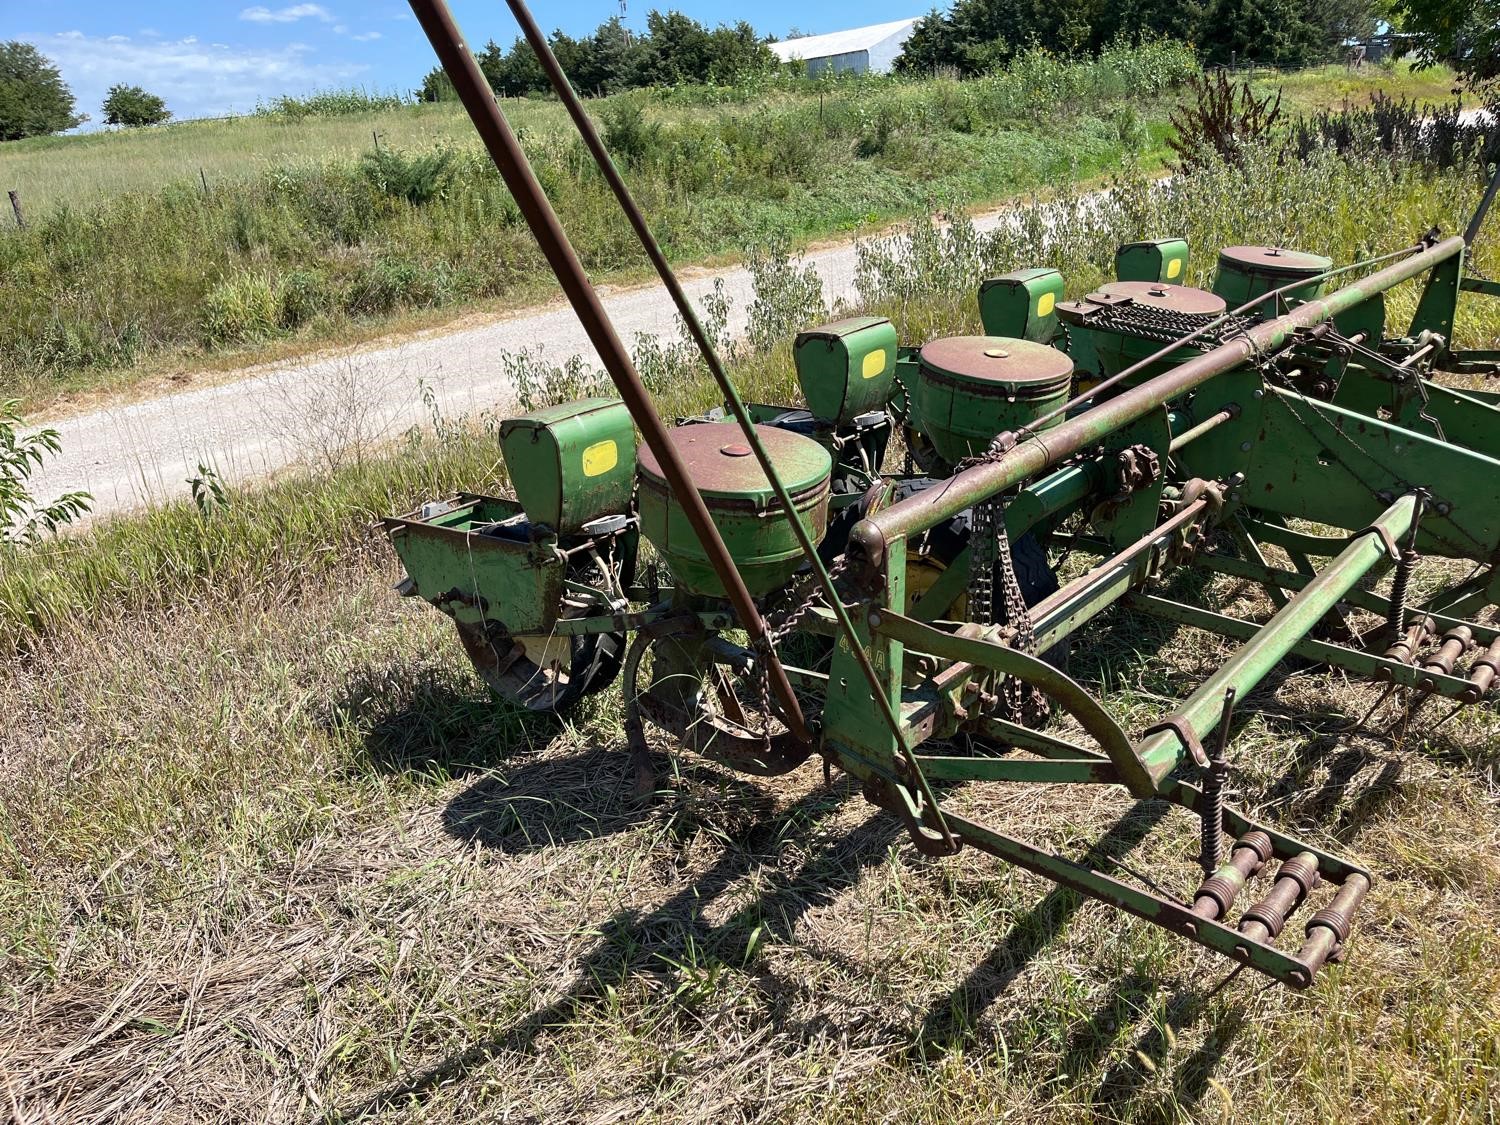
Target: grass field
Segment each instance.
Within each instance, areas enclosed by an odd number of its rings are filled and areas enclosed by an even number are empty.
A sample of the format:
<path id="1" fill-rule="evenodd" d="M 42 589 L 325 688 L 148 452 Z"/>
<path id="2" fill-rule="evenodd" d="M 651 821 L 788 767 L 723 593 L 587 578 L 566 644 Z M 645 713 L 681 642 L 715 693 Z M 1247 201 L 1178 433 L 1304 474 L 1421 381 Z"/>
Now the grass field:
<path id="1" fill-rule="evenodd" d="M 413 309 L 456 308 L 477 300 L 529 301 L 552 292 L 551 280 L 511 198 L 475 142 L 451 139 L 459 119 L 452 107 L 418 107 L 402 128 L 385 118 L 299 124 L 298 156 L 257 165 L 251 158 L 238 179 L 212 178 L 207 193 L 180 148 L 148 188 L 49 210 L 42 191 L 31 227 L 0 234 L 0 269 L 15 281 L 15 299 L 0 307 L 0 392 L 35 403 L 107 382 L 147 361 L 201 362 L 205 351 L 245 349 L 295 337 L 314 347 Z M 1163 151 L 1168 97 L 1195 65 L 1186 48 L 1162 45 L 1075 64 L 1032 53 L 1005 73 L 974 82 L 878 80 L 635 93 L 593 103 L 603 133 L 669 254 L 682 262 L 738 252 L 776 236 L 807 239 L 889 221 L 937 203 L 986 200 L 1085 178 L 1134 160 L 1154 163 Z M 534 166 L 589 270 L 600 279 L 629 277 L 645 264 L 579 141 L 561 128 L 556 106 L 525 103 L 517 116 Z M 32 171 L 86 189 L 133 163 L 113 156 L 154 138 L 110 137 L 54 143 L 7 158 L 30 161 Z M 238 136 L 275 138 L 281 125 L 254 122 L 184 127 L 221 151 Z M 387 166 L 378 167 L 353 158 L 385 121 Z M 412 178 L 422 158 L 449 160 L 439 173 Z M 344 153 L 329 135 L 343 129 Z"/>
<path id="2" fill-rule="evenodd" d="M 476 146 L 461 110 L 444 103 L 331 115 L 276 115 L 16 142 L 0 146 L 0 180 L 19 189 L 33 225 L 27 232 L 0 231 L 0 270 L 13 280 L 13 299 L 0 308 L 0 391 L 33 412 L 59 399 L 361 340 L 398 326 L 431 326 L 477 308 L 498 310 L 551 296 L 553 285 L 508 196 Z M 775 236 L 800 241 L 875 227 L 924 207 L 973 204 L 1078 182 L 1130 164 L 1150 169 L 1164 162 L 1173 88 L 1194 65 L 1185 50 L 1165 44 L 1072 64 L 1031 52 L 1003 74 L 968 82 L 873 79 L 640 92 L 591 103 L 670 256 L 681 262 L 732 256 Z M 590 270 L 602 280 L 629 280 L 645 267 L 555 102 L 523 99 L 505 103 Z M 1313 107 L 1326 90 L 1358 103 L 1375 90 L 1435 99 L 1442 75 L 1399 67 L 1347 74 L 1337 67 L 1285 77 L 1288 110 Z M 417 195 L 404 177 L 367 165 L 377 139 L 398 169 L 441 152 L 452 160 L 426 194 Z"/>
<path id="3" fill-rule="evenodd" d="M 1286 112 L 1308 112 L 1369 104 L 1377 92 L 1390 97 L 1408 99 L 1427 106 L 1436 106 L 1453 102 L 1458 81 L 1453 71 L 1442 64 L 1416 71 L 1408 60 L 1399 60 L 1388 66 L 1368 64 L 1358 70 L 1337 64 L 1281 75 L 1253 75 L 1254 84 L 1262 92 L 1281 89 Z M 1477 104 L 1477 100 L 1471 93 L 1467 102 Z"/>
<path id="4" fill-rule="evenodd" d="M 1500 1086 L 1500 920 L 1494 715 L 1472 710 L 1435 733 L 1352 731 L 1377 689 L 1317 669 L 1283 670 L 1246 701 L 1235 750 L 1237 802 L 1366 863 L 1378 876 L 1346 965 L 1330 969 L 1306 995 L 1269 987 L 1159 932 L 983 857 L 920 858 L 895 822 L 810 765 L 777 784 L 742 778 L 689 758 L 657 760 L 667 791 L 653 804 L 632 803 L 616 694 L 603 695 L 562 728 L 493 706 L 467 667 L 443 618 L 389 592 L 398 572 L 368 520 L 460 485 L 503 490 L 491 434 L 451 422 L 361 464 L 236 492 L 206 515 L 184 501 L 6 558 L 0 581 L 0 889 L 0 1101 L 18 1121 L 522 1121 L 721 1120 L 1489 1122 Z M 1479 192 L 1478 177 L 1319 157 L 1307 166 L 1204 170 L 1154 194 L 1135 178 L 1076 214 L 1045 256 L 1042 213 L 1002 240 L 919 225 L 911 254 L 866 248 L 864 300 L 915 339 L 974 328 L 972 285 L 982 273 L 1050 260 L 1078 292 L 1098 282 L 1116 244 L 1173 218 L 1194 241 L 1193 281 L 1211 269 L 1212 247 L 1234 241 L 1290 243 L 1345 259 L 1463 221 Z M 1194 845 L 1194 824 L 1107 791 L 1060 790 L 1022 807 L 1003 788 L 974 786 L 953 799 L 1011 831 L 1076 852 L 1094 842 L 1139 870 L 1181 872 Z M 1128 616 L 1107 617 L 1076 642 L 1071 667 L 1137 731 L 1227 656 L 1225 645 Z M 787 396 L 786 344 L 736 360 L 749 396 Z M 1459 326 L 1465 345 L 1500 336 L 1500 314 L 1476 304 Z M 1246 590 L 1224 584 L 1199 594 L 1229 612 L 1268 611 Z M 664 414 L 708 404 L 708 389 L 678 378 Z M 769 290 L 758 322 L 768 331 L 797 313 Z M 1500 266 L 1492 236 L 1478 247 L 1481 271 Z"/>

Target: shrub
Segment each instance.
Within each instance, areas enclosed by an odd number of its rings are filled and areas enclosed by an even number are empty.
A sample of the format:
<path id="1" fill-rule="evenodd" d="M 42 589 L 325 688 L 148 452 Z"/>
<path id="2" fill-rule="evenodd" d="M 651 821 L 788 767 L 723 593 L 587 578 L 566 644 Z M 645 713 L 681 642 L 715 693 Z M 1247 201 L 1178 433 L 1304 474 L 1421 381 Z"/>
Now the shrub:
<path id="1" fill-rule="evenodd" d="M 278 322 L 283 329 L 295 329 L 328 310 L 332 305 L 328 279 L 320 270 L 292 270 L 281 278 L 276 287 L 279 304 Z"/>
<path id="2" fill-rule="evenodd" d="M 600 111 L 602 141 L 613 159 L 620 165 L 633 168 L 642 166 L 657 155 L 661 143 L 662 123 L 648 119 L 644 102 L 635 98 L 610 100 Z"/>
<path id="3" fill-rule="evenodd" d="M 391 148 L 382 148 L 365 154 L 362 161 L 362 170 L 368 181 L 386 194 L 403 199 L 414 205 L 422 205 L 438 197 L 448 185 L 451 177 L 452 150 L 442 149 L 426 154 L 408 157 Z"/>
<path id="4" fill-rule="evenodd" d="M 34 543 L 40 536 L 74 520 L 88 511 L 91 499 L 87 493 L 77 492 L 68 493 L 46 504 L 38 504 L 29 491 L 28 482 L 34 470 L 40 467 L 47 455 L 59 452 L 60 444 L 57 432 L 49 427 L 25 436 L 17 432 L 23 424 L 16 401 L 0 402 L 0 556 L 13 549 L 16 543 Z"/>
<path id="5" fill-rule="evenodd" d="M 1183 105 L 1171 118 L 1176 134 L 1169 142 L 1178 159 L 1179 170 L 1185 171 L 1205 163 L 1214 155 L 1232 164 L 1241 164 L 1250 149 L 1263 147 L 1270 138 L 1280 114 L 1281 92 L 1257 99 L 1247 81 L 1232 83 L 1224 71 L 1212 75 L 1196 75 L 1188 81 L 1194 100 Z"/>
<path id="6" fill-rule="evenodd" d="M 281 311 L 277 296 L 269 280 L 262 274 L 243 273 L 217 285 L 204 298 L 200 312 L 200 321 L 204 342 L 211 347 L 237 344 L 262 338 L 275 332 L 281 322 Z"/>
<path id="7" fill-rule="evenodd" d="M 1433 110 L 1410 99 L 1394 99 L 1377 90 L 1369 107 L 1328 110 L 1294 120 L 1289 133 L 1289 152 L 1304 161 L 1317 149 L 1330 148 L 1342 154 L 1361 156 L 1398 156 L 1418 161 L 1435 170 L 1478 164 L 1482 166 L 1500 162 L 1500 132 L 1483 120 L 1464 121 L 1459 101 Z M 1493 117 L 1498 107 L 1493 99 L 1488 109 Z"/>
<path id="8" fill-rule="evenodd" d="M 389 312 L 401 306 L 420 307 L 439 304 L 448 291 L 451 280 L 450 272 L 444 264 L 426 268 L 412 260 L 400 257 L 385 257 L 363 265 L 354 272 L 345 291 L 342 304 L 353 315 L 375 315 Z"/>

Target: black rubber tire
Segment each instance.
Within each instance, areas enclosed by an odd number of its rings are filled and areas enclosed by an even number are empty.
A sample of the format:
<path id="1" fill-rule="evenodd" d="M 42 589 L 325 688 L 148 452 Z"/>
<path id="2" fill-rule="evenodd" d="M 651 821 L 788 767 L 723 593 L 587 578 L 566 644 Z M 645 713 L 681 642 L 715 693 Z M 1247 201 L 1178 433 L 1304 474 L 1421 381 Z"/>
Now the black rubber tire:
<path id="1" fill-rule="evenodd" d="M 573 636 L 569 644 L 567 682 L 561 687 L 549 691 L 550 675 L 524 656 L 509 664 L 503 673 L 498 669 L 515 645 L 502 623 L 492 621 L 482 626 L 458 625 L 459 638 L 476 671 L 495 697 L 537 713 L 561 715 L 573 707 L 586 695 L 598 693 L 613 684 L 624 663 L 627 640 L 625 632 L 593 633 Z M 620 579 L 623 586 L 631 583 L 635 569 L 637 538 L 629 536 L 620 541 L 625 553 L 621 559 Z M 582 563 L 568 569 L 570 579 L 596 586 L 601 576 L 590 573 L 591 563 Z M 530 525 L 519 524 L 503 529 L 505 537 L 526 543 L 530 536 Z"/>

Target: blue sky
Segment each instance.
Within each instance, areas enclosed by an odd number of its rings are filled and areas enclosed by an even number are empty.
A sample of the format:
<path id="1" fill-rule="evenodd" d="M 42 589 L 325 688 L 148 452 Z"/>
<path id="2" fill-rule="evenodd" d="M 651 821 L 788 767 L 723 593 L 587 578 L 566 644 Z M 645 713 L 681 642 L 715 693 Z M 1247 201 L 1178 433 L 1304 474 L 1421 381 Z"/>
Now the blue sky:
<path id="1" fill-rule="evenodd" d="M 137 84 L 163 96 L 179 118 L 252 110 L 258 100 L 324 88 L 355 85 L 380 90 L 411 90 L 433 64 L 433 53 L 401 0 L 239 3 L 163 0 L 152 4 L 80 0 L 34 3 L 0 0 L 0 40 L 20 39 L 33 43 L 56 63 L 77 98 L 79 109 L 98 120 L 104 91 L 117 82 Z M 725 0 L 687 0 L 669 5 L 709 24 L 748 18 L 762 33 L 784 37 L 793 26 L 809 34 L 923 14 L 932 1 L 872 0 L 845 8 L 813 6 L 791 0 L 765 0 L 750 7 Z M 542 26 L 582 35 L 621 10 L 619 0 L 537 1 L 532 9 Z M 476 48 L 491 37 L 507 45 L 518 32 L 503 0 L 450 0 L 467 38 Z M 642 27 L 650 2 L 628 0 L 626 23 Z"/>

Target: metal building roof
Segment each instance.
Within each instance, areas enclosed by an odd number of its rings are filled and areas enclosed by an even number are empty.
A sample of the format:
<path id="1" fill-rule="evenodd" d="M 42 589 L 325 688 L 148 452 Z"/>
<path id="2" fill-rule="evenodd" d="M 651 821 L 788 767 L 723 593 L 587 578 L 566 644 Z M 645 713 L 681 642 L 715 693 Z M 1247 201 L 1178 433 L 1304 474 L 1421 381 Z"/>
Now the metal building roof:
<path id="1" fill-rule="evenodd" d="M 914 26 L 921 17 L 906 19 L 818 35 L 802 37 L 767 44 L 771 51 L 784 61 L 795 59 L 810 60 L 866 50 L 885 40 Z"/>

